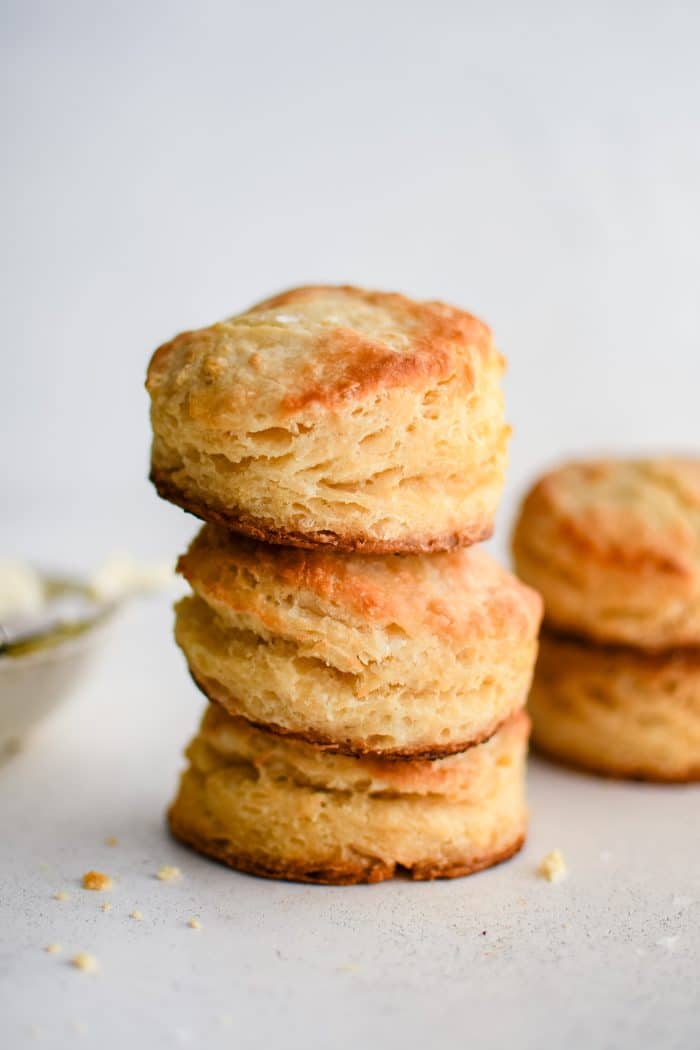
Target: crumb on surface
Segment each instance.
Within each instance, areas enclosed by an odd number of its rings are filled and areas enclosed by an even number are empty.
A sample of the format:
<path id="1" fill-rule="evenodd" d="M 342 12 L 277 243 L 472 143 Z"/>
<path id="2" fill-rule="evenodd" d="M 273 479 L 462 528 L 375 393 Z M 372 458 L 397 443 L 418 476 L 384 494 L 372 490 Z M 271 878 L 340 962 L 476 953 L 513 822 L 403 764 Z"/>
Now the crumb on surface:
<path id="1" fill-rule="evenodd" d="M 62 946 L 57 943 L 53 942 L 46 945 L 44 949 L 48 954 L 59 954 L 62 950 Z"/>
<path id="2" fill-rule="evenodd" d="M 96 958 L 88 952 L 80 951 L 71 960 L 72 965 L 76 968 L 87 973 L 96 973 L 99 969 L 99 965 Z"/>
<path id="3" fill-rule="evenodd" d="M 94 891 L 106 891 L 113 889 L 113 882 L 110 876 L 104 873 L 93 870 L 90 870 L 82 876 L 81 884 L 84 889 Z"/>
<path id="4" fill-rule="evenodd" d="M 141 911 L 135 908 L 134 910 L 130 912 L 130 918 L 139 921 L 143 920 L 143 915 Z"/>
<path id="5" fill-rule="evenodd" d="M 159 868 L 156 876 L 159 880 L 169 882 L 175 881 L 181 877 L 181 872 L 178 867 L 169 865 L 164 865 Z"/>
<path id="6" fill-rule="evenodd" d="M 117 837 L 113 836 L 109 836 L 105 838 L 105 844 L 109 847 L 115 847 L 118 845 L 118 841 Z"/>
<path id="7" fill-rule="evenodd" d="M 70 895 L 65 891 L 59 891 L 53 894 L 53 899 L 60 901 L 66 901 L 70 900 Z"/>
<path id="8" fill-rule="evenodd" d="M 563 856 L 560 850 L 554 849 L 545 855 L 540 862 L 538 869 L 538 874 L 550 882 L 556 882 L 565 878 L 567 874 L 567 866 Z"/>
<path id="9" fill-rule="evenodd" d="M 102 912 L 106 913 L 110 911 L 112 907 L 112 906 L 111 902 L 107 901 L 106 901 L 101 904 L 101 908 Z"/>
<path id="10" fill-rule="evenodd" d="M 195 917 L 189 919 L 187 924 L 189 928 L 197 930 L 201 930 L 201 923 L 199 919 Z"/>

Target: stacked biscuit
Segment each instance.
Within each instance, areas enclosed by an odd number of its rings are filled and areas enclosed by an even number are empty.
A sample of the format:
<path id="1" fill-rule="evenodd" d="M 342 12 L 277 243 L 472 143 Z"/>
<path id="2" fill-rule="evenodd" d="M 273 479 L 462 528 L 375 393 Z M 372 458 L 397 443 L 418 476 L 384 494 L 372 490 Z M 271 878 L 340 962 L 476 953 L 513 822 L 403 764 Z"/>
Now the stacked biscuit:
<path id="1" fill-rule="evenodd" d="M 583 462 L 570 464 L 543 477 L 527 496 L 513 537 L 516 569 L 544 595 L 546 624 L 530 702 L 534 740 L 541 749 L 555 757 L 606 775 L 681 782 L 700 778 L 700 461 L 687 459 Z"/>
<path id="2" fill-rule="evenodd" d="M 523 841 L 526 820 L 523 778 L 529 723 L 523 711 L 536 653 L 541 606 L 539 597 L 472 544 L 489 535 L 503 482 L 507 441 L 500 382 L 503 363 L 484 324 L 456 308 L 351 288 L 307 287 L 283 294 L 221 324 L 179 336 L 155 352 L 148 374 L 153 423 L 152 478 L 160 494 L 207 521 L 178 566 L 193 590 L 177 607 L 176 635 L 195 681 L 210 701 L 168 819 L 177 838 L 236 868 L 269 876 L 338 883 L 378 881 L 401 869 L 418 878 L 466 874 L 511 855 Z"/>

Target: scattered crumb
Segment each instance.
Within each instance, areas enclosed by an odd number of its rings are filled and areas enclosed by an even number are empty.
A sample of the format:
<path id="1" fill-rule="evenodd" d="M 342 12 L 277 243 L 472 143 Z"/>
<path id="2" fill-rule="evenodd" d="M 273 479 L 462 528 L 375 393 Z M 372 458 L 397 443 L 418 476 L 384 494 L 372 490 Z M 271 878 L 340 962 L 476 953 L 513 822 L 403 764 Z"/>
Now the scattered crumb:
<path id="1" fill-rule="evenodd" d="M 59 891 L 53 894 L 53 899 L 60 901 L 66 901 L 70 900 L 70 895 L 65 891 Z"/>
<path id="2" fill-rule="evenodd" d="M 118 839 L 114 836 L 108 836 L 105 840 L 105 844 L 109 847 L 116 847 L 118 844 Z"/>
<path id="3" fill-rule="evenodd" d="M 178 867 L 169 865 L 162 865 L 156 874 L 156 876 L 159 880 L 169 882 L 175 881 L 181 877 L 181 872 Z"/>
<path id="4" fill-rule="evenodd" d="M 359 973 L 361 970 L 361 966 L 357 964 L 346 964 L 339 968 L 341 972 L 348 973 Z"/>
<path id="5" fill-rule="evenodd" d="M 107 891 L 113 889 L 113 881 L 109 876 L 101 872 L 92 870 L 85 873 L 82 877 L 82 887 L 87 890 L 96 891 Z"/>
<path id="6" fill-rule="evenodd" d="M 89 953 L 83 951 L 76 954 L 71 960 L 72 965 L 83 972 L 90 973 L 96 973 L 99 969 L 99 965 L 96 958 Z"/>
<path id="7" fill-rule="evenodd" d="M 62 946 L 57 943 L 49 943 L 44 949 L 46 953 L 53 954 L 59 954 L 62 950 Z"/>
<path id="8" fill-rule="evenodd" d="M 112 907 L 112 906 L 111 902 L 107 901 L 106 901 L 101 904 L 101 908 L 102 912 L 106 913 L 110 911 Z"/>
<path id="9" fill-rule="evenodd" d="M 197 930 L 201 930 L 201 923 L 199 919 L 195 917 L 189 919 L 187 924 L 189 928 Z"/>
<path id="10" fill-rule="evenodd" d="M 130 913 L 130 918 L 139 921 L 143 920 L 143 915 L 140 910 L 136 909 Z"/>
<path id="11" fill-rule="evenodd" d="M 543 857 L 537 869 L 539 874 L 550 882 L 556 882 L 565 878 L 567 874 L 567 866 L 562 854 L 558 849 L 554 849 Z"/>

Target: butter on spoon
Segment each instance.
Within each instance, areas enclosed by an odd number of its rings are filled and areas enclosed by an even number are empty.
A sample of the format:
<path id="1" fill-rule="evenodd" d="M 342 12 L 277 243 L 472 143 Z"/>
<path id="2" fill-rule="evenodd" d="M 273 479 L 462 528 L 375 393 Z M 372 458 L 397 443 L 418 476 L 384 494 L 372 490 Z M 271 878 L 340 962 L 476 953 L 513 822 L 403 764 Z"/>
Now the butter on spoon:
<path id="1" fill-rule="evenodd" d="M 16 562 L 0 562 L 0 655 L 9 654 L 12 649 L 48 642 L 55 633 L 57 641 L 66 634 L 77 633 L 90 627 L 105 610 L 136 594 L 159 590 L 176 579 L 172 566 L 144 564 L 125 556 L 114 556 L 105 562 L 87 585 L 64 583 L 43 576 L 30 566 Z"/>

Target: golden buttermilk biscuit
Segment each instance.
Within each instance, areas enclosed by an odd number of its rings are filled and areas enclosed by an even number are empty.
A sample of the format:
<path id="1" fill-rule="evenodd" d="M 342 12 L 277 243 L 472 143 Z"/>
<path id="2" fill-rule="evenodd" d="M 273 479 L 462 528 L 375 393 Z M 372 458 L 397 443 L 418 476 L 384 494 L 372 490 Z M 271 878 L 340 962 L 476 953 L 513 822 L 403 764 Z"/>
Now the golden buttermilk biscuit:
<path id="1" fill-rule="evenodd" d="M 544 476 L 526 497 L 514 535 L 513 546 L 516 569 L 525 581 L 537 588 L 545 600 L 545 620 L 558 629 L 604 642 L 622 643 L 652 650 L 700 645 L 700 460 L 684 459 L 575 462 Z"/>
<path id="2" fill-rule="evenodd" d="M 525 703 L 534 665 L 542 600 L 480 549 L 461 549 L 429 555 L 363 555 L 273 547 L 207 524 L 178 564 L 196 593 L 177 606 L 176 639 L 186 655 L 193 678 L 209 698 L 218 701 L 230 712 L 265 728 L 346 753 L 434 757 L 458 751 L 491 735 L 504 720 Z"/>
<path id="3" fill-rule="evenodd" d="M 558 759 L 605 775 L 663 781 L 687 781 L 700 779 L 700 650 L 678 650 L 665 653 L 648 653 L 624 647 L 607 647 L 560 637 L 545 630 L 541 638 L 540 653 L 529 703 L 533 724 L 533 741 L 539 749 Z"/>
<path id="4" fill-rule="evenodd" d="M 169 813 L 170 828 L 180 840 L 234 868 L 259 875 L 310 882 L 333 883 L 378 882 L 402 870 L 417 880 L 464 875 L 504 860 L 519 849 L 525 837 L 524 768 L 529 722 L 523 711 L 515 715 L 487 742 L 443 760 L 394 762 L 329 754 L 309 744 L 271 735 L 227 714 L 216 705 L 209 705 L 199 732 L 187 751 L 190 763 Z"/>
<path id="5" fill-rule="evenodd" d="M 149 366 L 147 384 L 152 402 L 152 479 L 161 495 L 202 518 L 267 541 L 305 547 L 321 545 L 372 552 L 440 550 L 476 542 L 489 536 L 504 479 L 509 429 L 504 422 L 500 380 L 504 365 L 487 327 L 470 314 L 438 302 L 416 302 L 402 296 L 347 287 L 299 288 L 274 297 L 227 321 L 177 337 L 156 351 Z"/>

